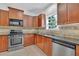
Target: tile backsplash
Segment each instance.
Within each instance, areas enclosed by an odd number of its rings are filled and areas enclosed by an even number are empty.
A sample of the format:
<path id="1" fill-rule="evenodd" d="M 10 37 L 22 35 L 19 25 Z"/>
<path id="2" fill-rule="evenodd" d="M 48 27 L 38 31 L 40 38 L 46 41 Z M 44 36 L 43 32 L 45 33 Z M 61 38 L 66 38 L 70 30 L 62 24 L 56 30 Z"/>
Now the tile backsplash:
<path id="1" fill-rule="evenodd" d="M 58 29 L 65 30 L 79 30 L 79 23 L 75 23 L 77 24 L 73 24 L 61 25 L 57 26 L 60 28 Z"/>

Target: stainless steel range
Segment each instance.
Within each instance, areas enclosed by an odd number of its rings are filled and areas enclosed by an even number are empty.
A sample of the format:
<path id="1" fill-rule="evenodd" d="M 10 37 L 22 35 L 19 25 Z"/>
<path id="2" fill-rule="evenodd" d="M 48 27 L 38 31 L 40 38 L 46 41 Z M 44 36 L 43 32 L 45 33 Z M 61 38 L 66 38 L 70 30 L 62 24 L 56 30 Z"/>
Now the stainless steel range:
<path id="1" fill-rule="evenodd" d="M 23 43 L 24 45 L 23 40 L 23 34 L 22 30 L 10 30 L 9 39 L 9 50 L 14 50 L 18 49 L 23 48 Z"/>

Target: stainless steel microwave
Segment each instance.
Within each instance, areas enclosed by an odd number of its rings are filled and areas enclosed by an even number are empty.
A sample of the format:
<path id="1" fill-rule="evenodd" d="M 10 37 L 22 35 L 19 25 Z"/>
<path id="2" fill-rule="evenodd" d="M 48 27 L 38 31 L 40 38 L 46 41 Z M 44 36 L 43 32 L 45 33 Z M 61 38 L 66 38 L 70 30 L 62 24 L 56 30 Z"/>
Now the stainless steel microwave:
<path id="1" fill-rule="evenodd" d="M 9 21 L 9 25 L 12 26 L 23 26 L 23 20 L 15 19 L 10 19 Z"/>

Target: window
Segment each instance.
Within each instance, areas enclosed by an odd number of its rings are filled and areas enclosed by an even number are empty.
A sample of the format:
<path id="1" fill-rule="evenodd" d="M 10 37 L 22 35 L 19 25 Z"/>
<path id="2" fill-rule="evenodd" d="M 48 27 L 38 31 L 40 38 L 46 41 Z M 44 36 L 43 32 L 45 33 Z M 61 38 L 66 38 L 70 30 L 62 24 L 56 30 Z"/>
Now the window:
<path id="1" fill-rule="evenodd" d="M 47 20 L 48 26 L 47 24 L 48 29 L 53 29 L 57 27 L 57 15 L 52 15 L 48 17 L 48 22 Z"/>

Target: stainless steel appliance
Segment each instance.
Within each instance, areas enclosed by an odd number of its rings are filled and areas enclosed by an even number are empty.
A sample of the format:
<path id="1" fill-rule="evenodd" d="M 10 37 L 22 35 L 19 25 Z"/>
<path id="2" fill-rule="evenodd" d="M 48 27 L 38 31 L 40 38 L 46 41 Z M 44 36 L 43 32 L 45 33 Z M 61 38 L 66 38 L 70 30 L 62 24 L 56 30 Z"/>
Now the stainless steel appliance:
<path id="1" fill-rule="evenodd" d="M 23 34 L 22 30 L 11 30 L 9 36 L 9 50 L 15 50 L 19 48 L 23 47 Z"/>
<path id="2" fill-rule="evenodd" d="M 23 20 L 15 19 L 10 19 L 9 21 L 9 25 L 12 26 L 23 26 Z"/>
<path id="3" fill-rule="evenodd" d="M 53 43 L 54 41 L 53 46 L 53 53 L 52 51 L 53 55 L 54 56 L 75 56 L 75 44 L 71 43 L 72 42 L 67 42 L 55 39 L 53 39 Z"/>

